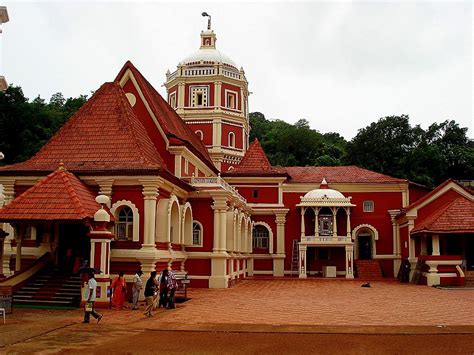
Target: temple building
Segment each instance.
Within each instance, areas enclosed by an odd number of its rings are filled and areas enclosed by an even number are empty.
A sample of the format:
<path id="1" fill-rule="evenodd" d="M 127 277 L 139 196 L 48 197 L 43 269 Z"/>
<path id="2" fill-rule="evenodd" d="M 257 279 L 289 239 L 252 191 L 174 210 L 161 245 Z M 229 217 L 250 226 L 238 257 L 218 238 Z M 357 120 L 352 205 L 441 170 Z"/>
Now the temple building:
<path id="1" fill-rule="evenodd" d="M 122 271 L 129 282 L 138 269 L 146 273 L 171 267 L 193 287 L 226 288 L 247 277 L 334 277 L 371 280 L 396 277 L 404 260 L 408 260 L 411 274 L 421 273 L 421 282 L 429 284 L 463 284 L 474 266 L 474 197 L 473 192 L 450 180 L 431 192 L 422 186 L 354 166 L 318 167 L 276 167 L 271 165 L 258 140 L 249 143 L 248 83 L 243 69 L 216 48 L 216 35 L 210 26 L 201 32 L 199 49 L 181 61 L 174 72 L 166 72 L 167 99 L 163 98 L 131 62 L 126 62 L 112 81 L 104 83 L 35 156 L 26 161 L 0 168 L 0 183 L 4 188 L 4 206 L 0 211 L 3 230 L 0 236 L 0 284 L 19 285 L 54 266 L 66 274 L 76 271 L 78 263 L 88 260 L 89 266 L 100 270 L 98 303 L 108 304 L 107 289 L 110 279 Z M 420 270 L 419 260 L 426 261 Z"/>

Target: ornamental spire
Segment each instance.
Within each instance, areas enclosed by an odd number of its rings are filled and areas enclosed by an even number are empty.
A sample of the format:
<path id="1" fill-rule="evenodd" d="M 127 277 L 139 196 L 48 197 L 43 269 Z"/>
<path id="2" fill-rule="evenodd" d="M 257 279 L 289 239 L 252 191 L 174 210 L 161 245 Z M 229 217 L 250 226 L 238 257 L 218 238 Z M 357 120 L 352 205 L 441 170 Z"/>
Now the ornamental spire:
<path id="1" fill-rule="evenodd" d="M 206 12 L 202 12 L 202 16 L 204 17 L 208 17 L 208 21 L 207 30 L 211 30 L 211 15 L 210 15 Z"/>

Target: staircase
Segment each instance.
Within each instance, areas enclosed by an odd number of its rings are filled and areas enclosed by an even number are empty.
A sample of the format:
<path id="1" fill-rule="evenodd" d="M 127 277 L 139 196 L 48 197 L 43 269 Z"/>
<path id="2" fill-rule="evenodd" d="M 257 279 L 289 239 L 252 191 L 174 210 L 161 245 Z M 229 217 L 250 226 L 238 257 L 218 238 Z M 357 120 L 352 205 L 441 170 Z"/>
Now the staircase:
<path id="1" fill-rule="evenodd" d="M 474 287 L 474 271 L 465 271 L 465 287 Z"/>
<path id="2" fill-rule="evenodd" d="M 375 260 L 355 260 L 356 271 L 358 276 L 358 279 L 363 280 L 370 281 L 383 280 L 383 278 L 379 263 Z"/>
<path id="3" fill-rule="evenodd" d="M 29 282 L 13 294 L 13 302 L 14 306 L 22 307 L 43 308 L 59 308 L 63 309 L 79 307 L 81 299 L 81 281 L 80 277 L 76 275 L 66 274 L 58 268 L 48 268 L 35 275 Z"/>

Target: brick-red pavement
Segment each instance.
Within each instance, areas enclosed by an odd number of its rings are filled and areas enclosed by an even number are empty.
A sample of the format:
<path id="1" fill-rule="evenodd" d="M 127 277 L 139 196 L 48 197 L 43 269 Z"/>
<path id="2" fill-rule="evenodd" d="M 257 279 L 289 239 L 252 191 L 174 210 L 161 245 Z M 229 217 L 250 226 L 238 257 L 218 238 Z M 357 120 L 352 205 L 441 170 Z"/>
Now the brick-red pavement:
<path id="1" fill-rule="evenodd" d="M 446 290 L 410 284 L 402 284 L 395 282 L 373 282 L 370 288 L 361 288 L 361 281 L 332 280 L 309 279 L 305 280 L 280 280 L 244 280 L 231 289 L 195 289 L 190 292 L 192 299 L 177 310 L 163 315 L 160 320 L 165 321 L 192 323 L 220 323 L 310 325 L 474 325 L 474 290 Z"/>

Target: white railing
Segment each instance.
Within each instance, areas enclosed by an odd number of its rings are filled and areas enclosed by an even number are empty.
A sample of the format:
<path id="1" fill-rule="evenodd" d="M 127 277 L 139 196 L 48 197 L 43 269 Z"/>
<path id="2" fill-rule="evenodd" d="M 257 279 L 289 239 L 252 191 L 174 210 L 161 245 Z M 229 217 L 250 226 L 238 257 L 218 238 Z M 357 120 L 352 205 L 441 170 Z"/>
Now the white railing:
<path id="1" fill-rule="evenodd" d="M 167 75 L 167 81 L 170 81 L 177 77 L 178 73 L 178 70 L 177 70 L 172 73 Z"/>
<path id="2" fill-rule="evenodd" d="M 222 72 L 224 76 L 236 79 L 240 79 L 240 73 L 238 73 L 227 70 L 224 69 Z"/>
<path id="3" fill-rule="evenodd" d="M 217 177 L 198 177 L 192 176 L 191 179 L 191 184 L 192 186 L 203 187 L 211 185 L 217 185 L 221 187 L 225 190 L 230 192 L 236 196 L 242 201 L 245 203 L 247 202 L 245 198 L 232 186 L 225 181 L 219 174 Z"/>
<path id="4" fill-rule="evenodd" d="M 197 69 L 186 69 L 184 72 L 185 75 L 190 76 L 203 76 L 214 75 L 215 73 L 215 69 L 213 68 L 201 68 Z"/>
<path id="5" fill-rule="evenodd" d="M 312 235 L 308 236 L 302 236 L 301 238 L 301 242 L 318 243 L 324 244 L 325 243 L 351 243 L 351 237 L 343 236 L 337 235 L 339 236 L 327 235 L 322 235 L 314 236 L 316 235 Z"/>

